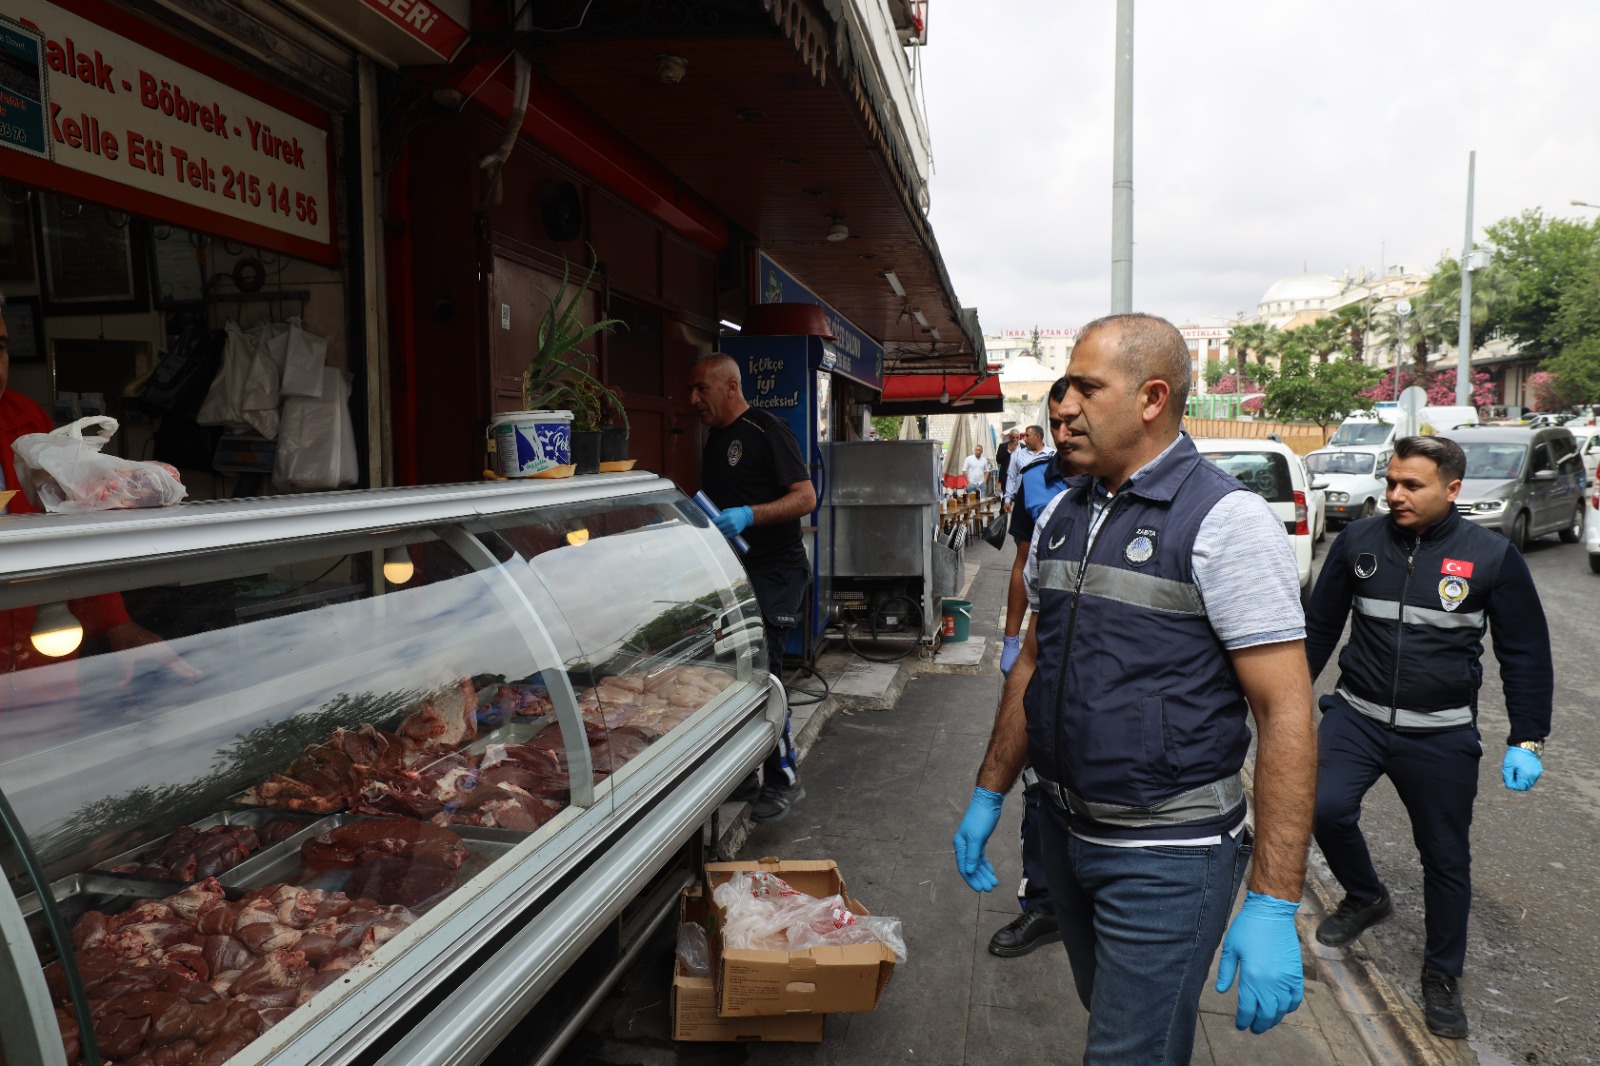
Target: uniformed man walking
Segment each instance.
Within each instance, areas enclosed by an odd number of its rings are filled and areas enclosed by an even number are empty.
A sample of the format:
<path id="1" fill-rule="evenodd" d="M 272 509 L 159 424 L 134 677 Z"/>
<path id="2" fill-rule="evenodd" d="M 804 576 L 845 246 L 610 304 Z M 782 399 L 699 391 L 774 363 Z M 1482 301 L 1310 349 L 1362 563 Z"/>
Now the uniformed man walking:
<path id="1" fill-rule="evenodd" d="M 1179 427 L 1192 372 L 1188 345 L 1173 325 L 1152 315 L 1114 315 L 1085 326 L 1072 355 L 1067 393 L 1050 417 L 1064 422 L 1076 476 L 1038 518 L 1027 576 L 1040 604 L 1006 684 L 976 788 L 954 841 L 959 873 L 977 891 L 993 890 L 998 880 L 983 853 L 1006 794 L 1026 762 L 1037 772 L 1044 795 L 1038 824 L 1049 888 L 1080 999 L 1091 1013 L 1084 1063 L 1188 1066 L 1191 1057 L 1200 995 L 1220 941 L 1219 992 L 1240 980 L 1235 1025 L 1264 1033 L 1302 1002 L 1304 977 L 1293 917 L 1299 905 L 1314 793 L 1315 743 L 1296 570 L 1283 525 L 1261 498 L 1203 459 Z M 1257 723 L 1254 860 L 1240 772 L 1250 743 L 1249 716 Z M 1248 865 L 1252 890 L 1230 928 L 1227 919 Z"/>
<path id="2" fill-rule="evenodd" d="M 1427 1026 L 1438 1036 L 1461 1039 L 1469 1032 L 1458 984 L 1463 971 L 1470 904 L 1470 832 L 1482 747 L 1477 718 L 1483 636 L 1492 627 L 1510 725 L 1501 773 L 1506 789 L 1523 792 L 1538 782 L 1552 711 L 1553 669 L 1546 621 L 1531 574 L 1520 552 L 1505 538 L 1462 519 L 1453 508 L 1467 464 L 1461 446 L 1442 436 L 1411 436 L 1398 440 L 1386 474 L 1389 514 L 1352 523 L 1333 544 L 1307 610 L 1307 651 L 1313 679 L 1330 658 L 1353 605 L 1352 636 L 1339 657 L 1340 679 L 1334 694 L 1323 697 L 1315 837 L 1346 897 L 1315 933 L 1323 945 L 1344 946 L 1393 914 L 1393 902 L 1375 868 L 1359 826 L 1362 798 L 1381 775 L 1389 777 L 1408 813 L 1424 871 L 1425 943 L 1421 980 Z"/>

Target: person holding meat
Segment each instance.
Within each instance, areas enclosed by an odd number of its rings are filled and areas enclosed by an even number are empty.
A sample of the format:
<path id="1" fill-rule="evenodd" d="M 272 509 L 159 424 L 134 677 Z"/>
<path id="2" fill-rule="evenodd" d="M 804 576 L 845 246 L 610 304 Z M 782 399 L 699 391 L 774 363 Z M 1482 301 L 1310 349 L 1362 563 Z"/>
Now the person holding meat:
<path id="1" fill-rule="evenodd" d="M 801 537 L 800 520 L 816 509 L 817 497 L 794 433 L 771 412 L 750 406 L 743 396 L 739 366 L 730 356 L 714 354 L 691 367 L 690 398 L 700 418 L 709 430 L 702 457 L 702 488 L 721 511 L 714 524 L 728 539 L 743 535 L 750 547 L 743 560 L 762 614 L 769 655 L 769 669 L 779 674 L 789 630 L 796 626 L 810 570 Z M 787 815 L 793 803 L 803 798 L 787 717 L 776 749 L 766 760 L 759 789 L 753 773 L 731 799 L 756 799 L 751 816 L 757 822 L 778 821 Z"/>
<path id="2" fill-rule="evenodd" d="M 138 664 L 148 658 L 182 678 L 194 679 L 201 673 L 176 654 L 159 636 L 133 622 L 125 609 L 120 595 L 113 593 L 68 601 L 67 607 L 83 627 L 85 641 L 103 636 L 112 652 L 139 651 L 125 662 L 124 679 L 130 681 Z M 0 293 L 0 491 L 18 488 L 13 446 L 18 437 L 31 433 L 49 433 L 54 427 L 52 419 L 39 404 L 22 394 L 9 389 L 9 333 L 4 314 L 4 296 Z M 31 638 L 38 612 L 33 606 L 0 611 L 0 671 L 8 672 L 41 666 L 76 657 L 76 649 L 60 657 L 48 656 L 34 648 Z M 22 491 L 15 493 L 4 508 L 9 514 L 30 513 L 38 510 Z"/>

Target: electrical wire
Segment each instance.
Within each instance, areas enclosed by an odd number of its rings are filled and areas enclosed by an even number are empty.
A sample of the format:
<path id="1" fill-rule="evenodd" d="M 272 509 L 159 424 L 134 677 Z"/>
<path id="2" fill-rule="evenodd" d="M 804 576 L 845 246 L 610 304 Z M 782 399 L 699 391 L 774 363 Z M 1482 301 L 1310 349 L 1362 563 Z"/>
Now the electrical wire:
<path id="1" fill-rule="evenodd" d="M 820 703 L 831 693 L 831 683 L 815 669 L 805 664 L 797 664 L 796 669 L 811 675 L 821 682 L 823 687 L 821 693 L 785 682 L 786 692 L 797 692 L 811 698 L 804 700 L 789 699 L 789 707 L 808 706 Z"/>
<path id="2" fill-rule="evenodd" d="M 884 612 L 887 605 L 903 601 L 910 609 L 911 615 L 915 616 L 914 631 L 920 632 L 922 621 L 921 609 L 912 598 L 902 595 L 896 595 L 881 601 L 876 609 L 869 608 L 868 617 L 869 639 L 874 642 L 878 640 L 876 619 Z M 846 646 L 856 655 L 866 661 L 876 663 L 893 663 L 905 658 L 919 647 L 919 641 L 913 641 L 903 650 L 888 657 L 870 655 L 862 651 L 852 639 L 850 625 L 842 626 Z"/>

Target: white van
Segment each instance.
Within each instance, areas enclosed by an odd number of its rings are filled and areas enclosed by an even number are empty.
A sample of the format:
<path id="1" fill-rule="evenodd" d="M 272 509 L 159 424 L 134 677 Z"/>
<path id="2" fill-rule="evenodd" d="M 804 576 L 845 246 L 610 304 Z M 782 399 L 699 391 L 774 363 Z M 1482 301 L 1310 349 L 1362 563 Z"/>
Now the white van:
<path id="1" fill-rule="evenodd" d="M 1398 430 L 1397 423 L 1404 418 L 1396 403 L 1383 401 L 1371 414 L 1352 415 L 1344 420 L 1327 442 L 1326 448 L 1365 447 L 1379 447 L 1392 445 Z M 1479 418 L 1476 408 L 1469 406 L 1432 406 L 1421 409 L 1416 430 L 1423 435 L 1446 435 L 1459 426 L 1478 426 Z"/>

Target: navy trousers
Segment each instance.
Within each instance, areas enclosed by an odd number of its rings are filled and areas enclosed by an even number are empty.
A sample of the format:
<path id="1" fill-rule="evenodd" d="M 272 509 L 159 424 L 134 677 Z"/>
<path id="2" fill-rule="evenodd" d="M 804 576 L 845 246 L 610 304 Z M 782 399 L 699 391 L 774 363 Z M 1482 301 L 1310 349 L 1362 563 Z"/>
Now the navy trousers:
<path id="1" fill-rule="evenodd" d="M 1362 903 L 1374 902 L 1387 892 L 1375 869 L 1359 823 L 1363 797 L 1381 775 L 1389 777 L 1407 811 L 1424 872 L 1425 967 L 1459 978 L 1463 970 L 1471 900 L 1470 831 L 1483 746 L 1476 728 L 1420 733 L 1396 732 L 1348 707 L 1337 695 L 1323 697 L 1314 837 L 1344 891 Z"/>
<path id="2" fill-rule="evenodd" d="M 797 567 L 784 567 L 771 569 L 753 569 L 748 572 L 756 599 L 762 614 L 769 659 L 768 670 L 781 677 L 784 652 L 790 630 L 798 625 L 806 587 L 810 575 L 808 569 Z M 792 743 L 790 719 L 787 715 L 776 749 L 763 763 L 763 783 L 792 785 L 798 781 L 797 764 Z"/>
<path id="3" fill-rule="evenodd" d="M 1023 774 L 1024 807 L 1020 828 L 1020 840 L 1023 876 L 1018 889 L 1019 906 L 1023 912 L 1050 915 L 1054 914 L 1048 890 L 1039 827 L 1039 809 L 1041 801 L 1036 775 L 1028 767 Z"/>

